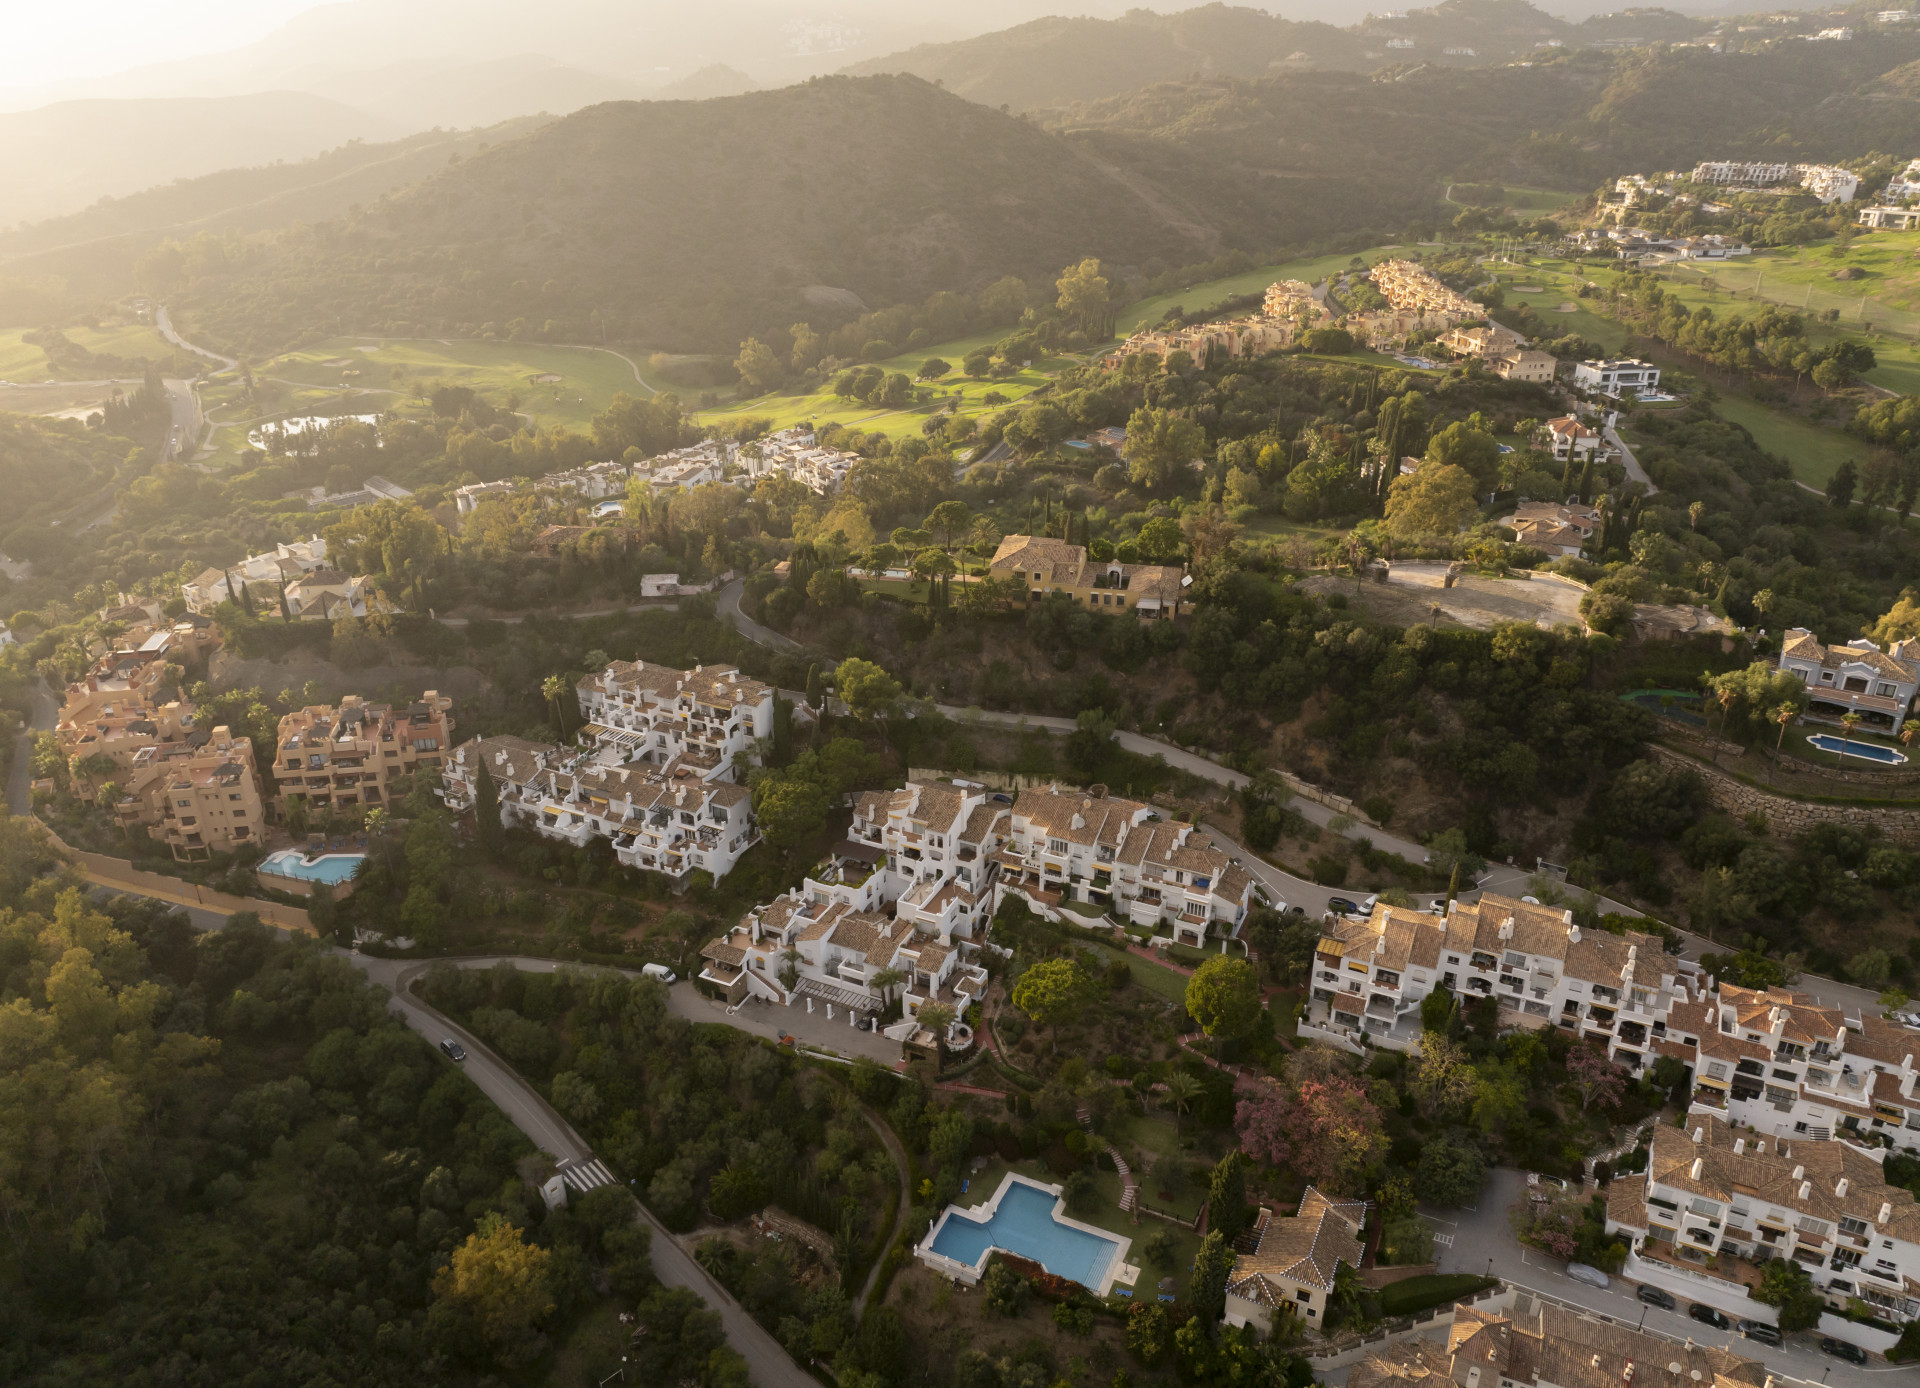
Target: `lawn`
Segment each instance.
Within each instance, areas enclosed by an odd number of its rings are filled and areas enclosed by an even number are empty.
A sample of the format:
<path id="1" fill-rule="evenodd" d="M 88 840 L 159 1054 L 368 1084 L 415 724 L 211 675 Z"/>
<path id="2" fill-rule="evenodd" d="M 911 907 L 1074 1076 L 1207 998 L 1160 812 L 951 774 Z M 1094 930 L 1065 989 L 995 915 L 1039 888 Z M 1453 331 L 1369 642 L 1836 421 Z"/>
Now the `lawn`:
<path id="1" fill-rule="evenodd" d="M 95 353 L 132 358 L 171 359 L 173 349 L 148 325 L 133 322 L 94 329 L 80 326 L 64 329 L 65 336 L 78 346 Z M 0 332 L 0 379 L 35 382 L 51 379 L 90 379 L 83 373 L 53 371 L 42 348 L 22 341 L 24 334 L 34 329 L 26 328 Z"/>
<path id="2" fill-rule="evenodd" d="M 469 386 L 496 403 L 505 403 L 511 393 L 518 397 L 517 411 L 542 429 L 563 425 L 584 432 L 594 414 L 604 410 L 618 391 L 647 397 L 652 392 L 622 357 L 598 349 L 525 343 L 391 339 L 368 335 L 337 338 L 253 365 L 256 378 L 280 386 L 284 393 L 268 406 L 241 413 L 239 382 L 222 377 L 202 392 L 211 416 L 219 422 L 213 442 L 215 461 L 236 461 L 248 426 L 257 421 L 315 411 L 358 413 L 388 410 L 413 396 L 416 387 L 441 382 Z M 541 375 L 558 375 L 558 382 L 536 381 Z"/>
<path id="3" fill-rule="evenodd" d="M 1833 429 L 1829 429 L 1778 413 L 1746 397 L 1727 394 L 1714 407 L 1719 415 L 1748 429 L 1762 448 L 1788 460 L 1797 480 L 1822 490 L 1843 461 L 1863 462 L 1871 450 L 1863 441 Z"/>
<path id="4" fill-rule="evenodd" d="M 1435 1274 L 1405 1279 L 1389 1285 L 1379 1293 L 1382 1311 L 1388 1317 L 1406 1316 L 1469 1296 L 1480 1290 L 1497 1285 L 1497 1280 L 1470 1274 Z"/>

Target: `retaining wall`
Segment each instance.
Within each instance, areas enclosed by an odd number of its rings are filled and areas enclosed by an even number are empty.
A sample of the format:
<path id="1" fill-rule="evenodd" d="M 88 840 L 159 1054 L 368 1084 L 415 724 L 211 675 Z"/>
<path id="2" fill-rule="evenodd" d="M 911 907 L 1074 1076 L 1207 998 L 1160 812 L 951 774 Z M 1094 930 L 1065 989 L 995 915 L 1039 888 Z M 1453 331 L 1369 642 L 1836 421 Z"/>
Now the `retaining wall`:
<path id="1" fill-rule="evenodd" d="M 260 899 L 237 897 L 170 876 L 135 868 L 129 861 L 74 849 L 48 828 L 49 837 L 73 858 L 85 876 L 96 885 L 154 898 L 175 905 L 197 907 L 227 915 L 243 911 L 254 911 L 270 926 L 316 934 L 305 909 Z"/>
<path id="2" fill-rule="evenodd" d="M 1920 847 L 1920 808 L 1827 804 L 1795 799 L 1762 791 L 1670 748 L 1649 744 L 1647 754 L 1658 762 L 1696 772 L 1704 782 L 1711 804 L 1737 817 L 1760 814 L 1774 833 L 1789 837 L 1823 824 L 1839 824 L 1858 829 L 1876 828 L 1889 840 L 1910 847 Z"/>

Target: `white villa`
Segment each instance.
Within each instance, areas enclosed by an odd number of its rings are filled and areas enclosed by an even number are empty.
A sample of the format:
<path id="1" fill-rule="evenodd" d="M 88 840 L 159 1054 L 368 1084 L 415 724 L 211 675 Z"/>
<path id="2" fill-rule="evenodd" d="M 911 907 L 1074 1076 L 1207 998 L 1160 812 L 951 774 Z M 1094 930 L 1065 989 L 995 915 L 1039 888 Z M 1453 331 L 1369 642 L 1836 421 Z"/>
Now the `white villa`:
<path id="1" fill-rule="evenodd" d="M 1626 391 L 1646 392 L 1657 388 L 1660 378 L 1660 368 L 1639 359 L 1584 360 L 1574 366 L 1573 381 L 1576 387 L 1616 397 Z"/>
<path id="2" fill-rule="evenodd" d="M 1920 641 L 1904 640 L 1894 643 L 1888 653 L 1868 638 L 1857 638 L 1838 648 L 1822 644 L 1808 628 L 1794 628 L 1785 633 L 1778 663 L 1779 671 L 1799 677 L 1809 688 L 1809 716 L 1831 721 L 1849 712 L 1859 714 L 1863 722 L 1879 731 L 1898 731 L 1920 691 Z"/>
<path id="3" fill-rule="evenodd" d="M 210 612 L 225 600 L 239 601 L 242 590 L 250 591 L 256 600 L 278 602 L 280 587 L 304 574 L 324 567 L 327 555 L 326 541 L 315 535 L 307 541 L 277 544 L 272 550 L 253 555 L 225 568 L 210 567 L 182 586 L 182 594 L 189 610 L 196 613 Z"/>

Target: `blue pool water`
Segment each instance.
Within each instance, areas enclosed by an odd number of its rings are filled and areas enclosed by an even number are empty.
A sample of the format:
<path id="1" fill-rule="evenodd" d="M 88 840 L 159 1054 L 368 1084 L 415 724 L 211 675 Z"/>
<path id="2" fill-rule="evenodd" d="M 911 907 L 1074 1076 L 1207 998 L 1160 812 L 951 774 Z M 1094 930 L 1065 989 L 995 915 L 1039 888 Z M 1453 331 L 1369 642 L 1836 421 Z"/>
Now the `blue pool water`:
<path id="1" fill-rule="evenodd" d="M 284 850 L 267 857 L 259 870 L 270 874 L 338 885 L 352 878 L 364 860 L 363 854 L 327 854 L 309 863 L 299 850 Z"/>
<path id="2" fill-rule="evenodd" d="M 1021 1182 L 1011 1182 L 1003 1194 L 992 1219 L 984 1223 L 967 1218 L 958 1208 L 952 1209 L 930 1248 L 932 1252 L 975 1266 L 990 1245 L 1039 1263 L 1049 1272 L 1097 1290 L 1119 1247 L 1119 1242 L 1059 1223 L 1052 1217 L 1057 1197 Z"/>
<path id="3" fill-rule="evenodd" d="M 1827 752 L 1871 760 L 1891 765 L 1901 764 L 1908 760 L 1906 755 L 1893 749 L 1876 744 L 1854 740 L 1844 740 L 1840 737 L 1824 733 L 1810 736 L 1807 740 L 1810 744 Z"/>
<path id="4" fill-rule="evenodd" d="M 1064 446 L 1079 450 L 1089 450 L 1092 446 L 1090 442 L 1083 440 L 1068 440 Z"/>

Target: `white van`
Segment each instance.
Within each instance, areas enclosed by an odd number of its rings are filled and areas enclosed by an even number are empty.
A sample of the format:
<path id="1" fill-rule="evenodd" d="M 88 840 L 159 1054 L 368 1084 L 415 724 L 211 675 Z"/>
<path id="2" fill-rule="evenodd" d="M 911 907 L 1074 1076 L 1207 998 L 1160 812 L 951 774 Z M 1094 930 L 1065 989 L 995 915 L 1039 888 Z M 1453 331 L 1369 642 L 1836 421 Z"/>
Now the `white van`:
<path id="1" fill-rule="evenodd" d="M 643 965 L 642 972 L 645 976 L 657 979 L 667 984 L 676 983 L 676 974 L 666 966 L 658 963 L 648 963 Z"/>

